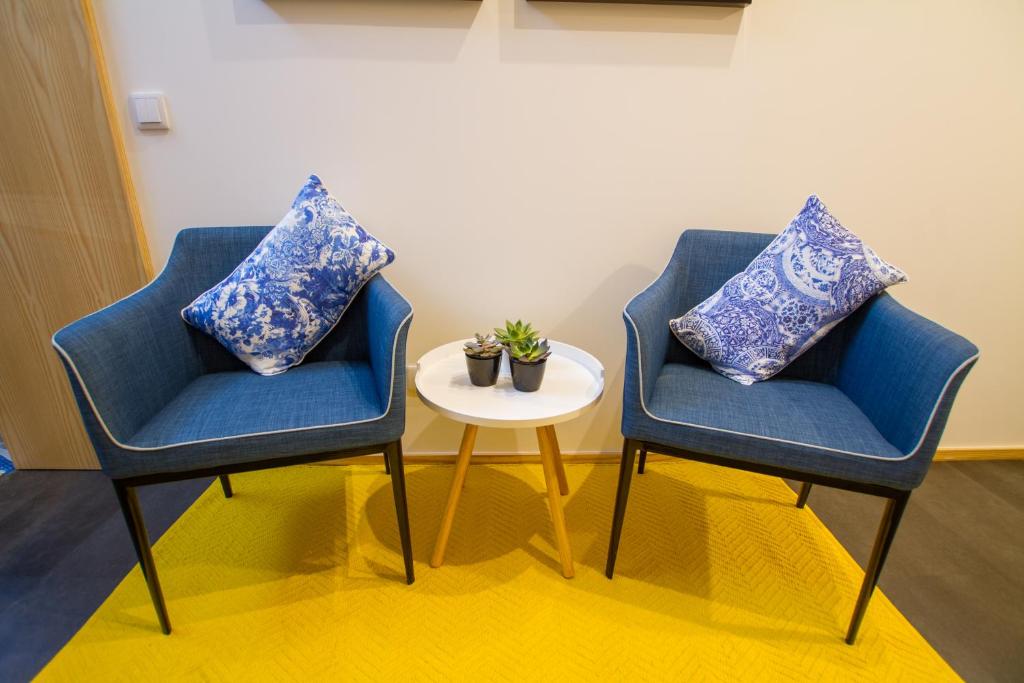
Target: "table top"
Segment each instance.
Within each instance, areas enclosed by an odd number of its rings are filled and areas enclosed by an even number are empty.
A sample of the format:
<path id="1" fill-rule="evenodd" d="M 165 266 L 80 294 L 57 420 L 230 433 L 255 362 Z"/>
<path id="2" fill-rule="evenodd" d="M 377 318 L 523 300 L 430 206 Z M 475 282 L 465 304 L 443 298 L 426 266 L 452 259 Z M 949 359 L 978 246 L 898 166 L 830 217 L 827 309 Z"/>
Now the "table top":
<path id="1" fill-rule="evenodd" d="M 491 387 L 476 387 L 469 380 L 462 340 L 444 344 L 423 355 L 418 361 L 415 382 L 417 393 L 422 401 L 436 411 L 456 421 L 483 426 L 507 428 L 529 428 L 555 424 L 575 418 L 600 400 L 604 387 L 604 368 L 595 357 L 576 347 L 556 341 L 549 341 L 552 353 L 548 360 L 541 388 L 535 392 L 519 392 L 513 388 L 507 354 L 503 354 L 501 368 L 496 385 Z"/>

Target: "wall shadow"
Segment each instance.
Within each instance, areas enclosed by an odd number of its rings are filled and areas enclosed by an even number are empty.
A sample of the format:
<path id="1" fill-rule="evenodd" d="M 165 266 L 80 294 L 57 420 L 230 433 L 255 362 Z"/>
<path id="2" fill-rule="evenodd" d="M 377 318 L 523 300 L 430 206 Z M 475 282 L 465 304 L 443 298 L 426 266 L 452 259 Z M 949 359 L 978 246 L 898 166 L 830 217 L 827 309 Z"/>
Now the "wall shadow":
<path id="1" fill-rule="evenodd" d="M 458 57 L 468 31 L 479 11 L 481 3 L 456 0 L 234 0 L 230 3 L 201 2 L 211 55 L 218 60 L 336 59 L 358 59 L 386 61 L 452 62 Z M 366 29 L 377 26 L 389 35 Z"/>
<path id="2" fill-rule="evenodd" d="M 546 0 L 542 1 L 520 0 L 515 3 L 515 27 L 524 29 L 602 31 L 734 35 L 738 32 L 743 10 L 738 8 L 673 5 L 653 5 L 586 3 L 569 3 Z"/>
<path id="3" fill-rule="evenodd" d="M 663 5 L 565 3 L 554 1 L 502 0 L 500 11 L 500 52 L 502 61 L 643 65 L 660 64 L 711 67 L 727 67 L 731 63 L 744 12 L 734 8 Z"/>
<path id="4" fill-rule="evenodd" d="M 614 271 L 602 280 L 583 301 L 546 331 L 551 338 L 581 347 L 598 356 L 605 368 L 605 381 L 604 394 L 598 406 L 565 426 L 574 433 L 586 434 L 590 443 L 620 443 L 621 403 L 625 356 L 625 331 L 620 313 L 628 298 L 648 285 L 658 275 L 657 271 L 645 266 L 627 264 Z M 601 330 L 601 349 L 595 348 L 595 339 L 578 335 Z M 613 352 L 605 339 L 617 334 Z M 586 254 L 580 254 L 581 260 L 586 261 Z M 598 439 L 593 434 L 601 434 Z"/>
<path id="5" fill-rule="evenodd" d="M 233 0 L 234 15 L 238 24 L 336 24 L 382 26 L 448 28 L 468 28 L 472 23 L 482 3 L 463 0 L 262 0 L 255 2 L 251 0 Z"/>

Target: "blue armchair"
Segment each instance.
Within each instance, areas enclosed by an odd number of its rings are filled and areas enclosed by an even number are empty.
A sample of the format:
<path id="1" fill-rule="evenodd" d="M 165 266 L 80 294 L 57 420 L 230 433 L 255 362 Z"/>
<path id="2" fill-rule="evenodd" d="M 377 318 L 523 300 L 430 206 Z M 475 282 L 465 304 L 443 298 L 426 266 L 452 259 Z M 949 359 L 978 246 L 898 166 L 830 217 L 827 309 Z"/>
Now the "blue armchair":
<path id="1" fill-rule="evenodd" d="M 411 306 L 380 274 L 369 280 L 340 321 L 300 365 L 280 375 L 265 377 L 255 374 L 213 339 L 186 324 L 179 315 L 182 308 L 233 270 L 270 230 L 269 226 L 185 229 L 179 233 L 165 269 L 145 288 L 56 332 L 53 342 L 67 372 L 89 437 L 104 472 L 112 479 L 164 634 L 171 630 L 135 488 L 142 485 L 218 475 L 227 498 L 233 496 L 228 474 L 355 455 L 384 453 L 387 471 L 391 474 L 407 581 L 414 580 L 401 444 L 404 428 L 406 339 L 413 312 Z"/>
<path id="2" fill-rule="evenodd" d="M 673 338 L 667 323 L 707 298 L 766 247 L 774 235 L 690 229 L 682 234 L 662 276 L 626 304 L 627 351 L 622 424 L 624 442 L 606 571 L 612 578 L 636 453 L 641 475 L 648 451 L 803 481 L 796 505 L 803 508 L 813 483 L 885 497 L 888 502 L 845 641 L 852 644 L 912 490 L 922 483 L 933 458 L 956 393 L 978 356 L 978 349 L 967 340 L 914 313 L 883 292 L 864 305 L 775 378 L 746 387 L 720 375 Z"/>

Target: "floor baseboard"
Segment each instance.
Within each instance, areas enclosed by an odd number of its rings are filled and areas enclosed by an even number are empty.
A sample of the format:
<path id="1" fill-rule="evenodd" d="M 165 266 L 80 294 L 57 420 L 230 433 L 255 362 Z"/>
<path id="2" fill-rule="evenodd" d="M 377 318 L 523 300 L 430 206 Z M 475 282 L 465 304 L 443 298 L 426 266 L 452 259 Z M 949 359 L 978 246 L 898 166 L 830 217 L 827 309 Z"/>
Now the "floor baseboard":
<path id="1" fill-rule="evenodd" d="M 935 461 L 981 461 L 1024 460 L 1024 448 L 947 448 L 937 450 Z M 472 463 L 500 464 L 540 463 L 539 453 L 484 452 L 474 454 Z M 583 463 L 588 464 L 617 462 L 620 455 L 619 451 L 586 451 L 574 453 L 562 453 L 563 460 L 568 463 Z M 408 462 L 420 464 L 446 464 L 455 462 L 456 453 L 410 453 L 405 453 Z M 329 465 L 383 462 L 382 454 L 327 461 L 323 463 Z M 670 461 L 675 458 L 654 454 L 648 455 L 648 462 Z"/>
<path id="2" fill-rule="evenodd" d="M 998 448 L 953 448 L 939 449 L 935 457 L 935 461 L 981 461 L 1004 460 L 1024 460 L 1024 448 L 1011 448 L 1002 447 Z"/>

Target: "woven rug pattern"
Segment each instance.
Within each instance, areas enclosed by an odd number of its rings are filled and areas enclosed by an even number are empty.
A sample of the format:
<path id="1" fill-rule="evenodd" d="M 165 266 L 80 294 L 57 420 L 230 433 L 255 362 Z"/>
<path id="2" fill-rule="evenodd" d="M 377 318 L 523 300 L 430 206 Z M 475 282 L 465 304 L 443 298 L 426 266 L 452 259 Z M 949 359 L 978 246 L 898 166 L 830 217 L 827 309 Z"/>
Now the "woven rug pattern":
<path id="1" fill-rule="evenodd" d="M 413 465 L 406 468 L 418 581 L 405 585 L 389 478 L 375 466 L 304 466 L 232 476 L 236 497 L 225 500 L 215 482 L 157 543 L 154 551 L 174 631 L 168 638 L 160 635 L 141 573 L 137 566 L 39 676 L 43 680 L 623 680 L 865 680 L 958 680 L 957 676 L 881 592 L 876 592 L 854 647 L 842 641 L 863 572 L 811 511 L 794 508 L 795 495 L 781 480 L 694 463 L 650 463 L 646 474 L 634 478 L 614 581 L 603 577 L 617 466 L 568 464 L 571 493 L 564 501 L 578 575 L 569 581 L 560 576 L 540 465 L 471 466 L 443 568 L 428 566 L 453 470 L 444 465 Z"/>

